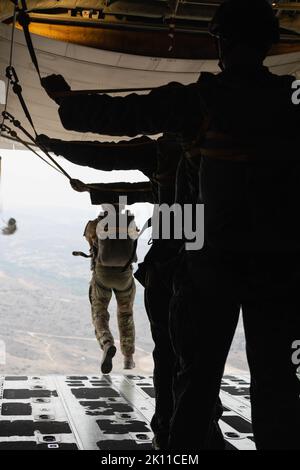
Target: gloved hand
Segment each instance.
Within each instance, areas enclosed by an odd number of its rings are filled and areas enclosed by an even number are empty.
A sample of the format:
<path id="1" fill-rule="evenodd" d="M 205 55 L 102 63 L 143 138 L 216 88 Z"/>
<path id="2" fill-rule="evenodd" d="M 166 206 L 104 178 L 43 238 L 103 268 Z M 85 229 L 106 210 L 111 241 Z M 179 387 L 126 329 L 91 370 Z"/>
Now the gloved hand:
<path id="1" fill-rule="evenodd" d="M 82 182 L 81 181 L 76 179 L 74 179 L 70 180 L 71 187 L 76 191 L 79 192 L 89 192 L 89 188 Z"/>
<path id="2" fill-rule="evenodd" d="M 53 74 L 49 76 L 41 79 L 41 83 L 46 92 L 50 98 L 54 100 L 59 106 L 63 97 L 55 96 L 55 94 L 61 92 L 69 91 L 72 89 L 69 85 L 61 75 L 59 75 Z"/>
<path id="3" fill-rule="evenodd" d="M 36 137 L 36 139 L 37 143 L 45 148 L 49 151 L 51 151 L 50 142 L 51 139 L 47 136 L 43 134 L 41 134 Z"/>

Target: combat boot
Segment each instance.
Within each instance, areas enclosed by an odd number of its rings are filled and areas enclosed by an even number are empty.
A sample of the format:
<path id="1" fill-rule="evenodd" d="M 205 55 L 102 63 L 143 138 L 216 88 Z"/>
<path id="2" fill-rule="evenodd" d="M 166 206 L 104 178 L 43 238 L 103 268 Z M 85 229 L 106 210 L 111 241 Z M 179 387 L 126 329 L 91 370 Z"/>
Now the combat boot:
<path id="1" fill-rule="evenodd" d="M 101 365 L 101 370 L 102 374 L 109 374 L 111 371 L 113 366 L 112 361 L 112 360 L 116 353 L 116 347 L 111 343 L 109 342 L 104 345 L 103 350 L 103 355 Z"/>
<path id="2" fill-rule="evenodd" d="M 135 367 L 135 363 L 133 359 L 133 356 L 131 355 L 127 356 L 124 356 L 124 369 L 134 369 Z"/>

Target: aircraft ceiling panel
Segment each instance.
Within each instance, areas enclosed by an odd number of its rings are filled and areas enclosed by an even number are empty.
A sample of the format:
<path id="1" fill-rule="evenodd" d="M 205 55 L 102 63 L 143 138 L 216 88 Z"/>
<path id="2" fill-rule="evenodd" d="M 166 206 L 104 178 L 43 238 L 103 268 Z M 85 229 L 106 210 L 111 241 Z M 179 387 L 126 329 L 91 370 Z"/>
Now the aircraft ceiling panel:
<path id="1" fill-rule="evenodd" d="M 148 57 L 108 51 L 96 49 L 69 43 L 67 46 L 66 56 L 72 59 L 98 65 L 100 64 L 115 67 L 120 67 L 125 69 L 136 70 L 156 71 L 157 67 L 159 66 L 161 72 L 170 72 L 169 66 L 170 61 L 173 65 L 171 72 L 180 72 L 184 67 L 185 73 L 189 73 L 189 66 L 194 65 L 192 72 L 199 71 L 203 60 L 172 59 L 166 58 Z M 48 48 L 51 46 L 48 43 Z M 49 43 L 53 42 L 48 40 Z M 38 48 L 40 49 L 40 44 Z"/>
<path id="2" fill-rule="evenodd" d="M 106 14 L 123 14 L 136 15 L 148 17 L 171 16 L 173 11 L 174 1 L 172 6 L 170 0 L 162 0 L 158 1 L 152 0 L 131 0 L 127 1 L 121 0 L 59 0 L 59 4 L 57 0 L 27 0 L 27 6 L 29 10 L 59 9 L 92 9 L 104 12 Z M 185 17 L 193 16 L 201 17 L 203 14 L 205 18 L 212 16 L 216 4 L 221 3 L 214 0 L 207 0 L 203 6 L 203 2 L 185 0 L 181 2 L 178 11 L 179 15 Z M 13 7 L 9 0 L 1 0 L 0 9 L 0 20 L 10 17 L 13 13 Z M 210 3 L 213 5 L 209 8 Z"/>
<path id="3" fill-rule="evenodd" d="M 197 80 L 201 71 L 217 72 L 218 68 L 216 61 L 165 59 L 153 57 L 146 57 L 99 50 L 44 38 L 33 35 L 33 40 L 41 70 L 43 76 L 53 73 L 61 73 L 74 89 L 80 89 L 152 87 L 163 85 L 171 81 L 176 81 L 187 84 Z M 41 87 L 25 43 L 23 32 L 16 30 L 15 35 L 14 64 L 22 86 L 25 98 L 37 128 L 38 133 L 43 133 L 55 138 L 85 140 L 107 140 L 107 136 L 100 136 L 93 134 L 83 134 L 66 131 L 61 125 L 57 112 L 57 106 L 48 97 Z M 282 74 L 294 73 L 300 70 L 300 52 L 269 57 L 267 63 L 275 73 Z M 5 81 L 5 72 L 9 55 L 11 27 L 0 23 L 0 80 Z M 31 131 L 16 96 L 10 90 L 8 105 L 8 111 L 21 121 L 25 128 Z M 5 107 L 0 104 L 0 112 Z"/>
<path id="4" fill-rule="evenodd" d="M 265 63 L 267 65 L 273 68 L 279 66 L 283 66 L 287 67 L 291 64 L 297 63 L 299 71 L 300 69 L 300 52 L 295 52 L 288 54 L 284 55 L 280 55 L 270 56 L 266 58 Z"/>
<path id="5" fill-rule="evenodd" d="M 292 53 L 287 55 L 281 55 L 269 57 L 265 60 L 265 65 L 270 67 L 271 71 L 276 74 L 281 75 L 293 75 L 299 78 L 300 74 L 300 52 L 296 53 Z"/>
<path id="6" fill-rule="evenodd" d="M 33 37 L 42 74 L 61 73 L 74 89 L 106 88 L 158 86 L 175 80 L 185 83 L 190 83 L 196 80 L 203 65 L 203 61 L 187 61 L 149 58 L 96 50 L 81 46 L 68 45 L 60 42 L 37 37 Z M 51 101 L 41 87 L 35 70 L 32 63 L 21 31 L 16 31 L 14 54 L 14 63 L 20 82 L 23 87 L 23 93 L 37 128 L 38 133 L 44 133 L 56 138 L 85 140 L 92 139 L 107 140 L 107 137 L 88 134 L 82 134 L 65 131 L 59 120 L 56 104 Z M 9 54 L 9 41 L 11 30 L 7 25 L 0 25 L 0 80 L 5 81 L 5 71 Z M 27 130 L 31 131 L 16 97 L 10 89 L 8 104 L 8 111 L 21 121 Z M 192 67 L 192 72 L 182 73 L 186 63 Z M 159 63 L 161 70 L 155 70 Z M 0 104 L 0 112 L 4 106 Z"/>
<path id="7" fill-rule="evenodd" d="M 104 6 L 104 0 L 60 0 L 60 6 L 66 8 L 74 8 L 78 7 L 89 8 L 100 8 Z M 29 10 L 34 9 L 39 9 L 58 8 L 57 0 L 27 0 L 27 6 Z M 0 11 L 0 20 L 7 18 L 13 14 L 13 6 L 10 0 L 1 0 Z"/>

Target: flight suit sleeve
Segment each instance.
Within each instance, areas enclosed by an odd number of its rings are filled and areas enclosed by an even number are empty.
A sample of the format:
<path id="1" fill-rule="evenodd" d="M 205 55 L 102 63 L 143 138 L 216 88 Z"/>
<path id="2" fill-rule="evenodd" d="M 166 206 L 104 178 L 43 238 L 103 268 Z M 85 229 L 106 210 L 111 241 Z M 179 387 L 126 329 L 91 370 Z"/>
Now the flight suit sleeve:
<path id="1" fill-rule="evenodd" d="M 41 143 L 45 145 L 48 150 L 78 165 L 85 166 L 104 171 L 123 170 L 138 170 L 144 173 L 147 177 L 151 177 L 157 166 L 157 145 L 156 141 L 146 136 L 141 137 L 127 141 L 113 142 L 66 141 L 49 138 L 45 136 L 40 136 Z"/>
<path id="2" fill-rule="evenodd" d="M 152 183 L 148 182 L 140 182 L 138 183 L 101 183 L 89 185 L 89 189 L 91 201 L 92 205 L 99 205 L 104 203 L 117 204 L 119 203 L 119 196 L 127 196 L 127 204 L 129 205 L 137 203 L 154 203 Z"/>
<path id="3" fill-rule="evenodd" d="M 61 122 L 66 129 L 81 132 L 91 132 L 105 135 L 120 136 L 124 135 L 133 137 L 139 134 L 145 134 L 150 135 L 168 132 L 180 133 L 189 127 L 190 121 L 201 116 L 201 105 L 197 84 L 185 86 L 178 83 L 172 83 L 155 89 L 146 95 L 131 94 L 125 97 L 112 97 L 108 95 L 95 95 L 66 97 L 62 100 L 59 110 Z"/>

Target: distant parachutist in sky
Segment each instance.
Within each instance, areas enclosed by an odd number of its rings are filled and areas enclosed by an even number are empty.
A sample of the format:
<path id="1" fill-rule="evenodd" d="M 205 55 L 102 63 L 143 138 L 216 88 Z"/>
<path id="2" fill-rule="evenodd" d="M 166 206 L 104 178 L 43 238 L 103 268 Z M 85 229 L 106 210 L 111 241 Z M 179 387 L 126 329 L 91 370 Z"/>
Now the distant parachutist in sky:
<path id="1" fill-rule="evenodd" d="M 4 228 L 2 228 L 2 234 L 5 235 L 13 235 L 17 230 L 17 223 L 15 219 L 11 217 Z"/>
<path id="2" fill-rule="evenodd" d="M 15 219 L 14 218 L 10 218 L 7 223 L 6 221 L 5 224 L 6 224 L 1 230 L 3 235 L 13 235 L 17 230 L 17 223 Z M 2 164 L 2 159 L 0 155 L 0 185 L 1 187 L 1 182 Z M 0 212 L 2 212 L 2 201 L 0 197 Z"/>

